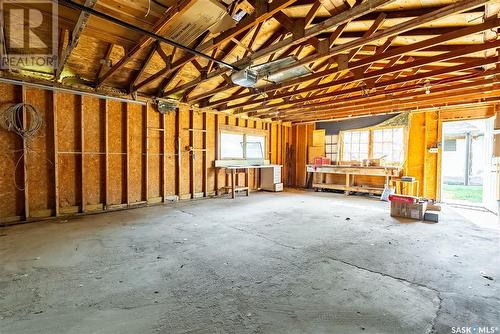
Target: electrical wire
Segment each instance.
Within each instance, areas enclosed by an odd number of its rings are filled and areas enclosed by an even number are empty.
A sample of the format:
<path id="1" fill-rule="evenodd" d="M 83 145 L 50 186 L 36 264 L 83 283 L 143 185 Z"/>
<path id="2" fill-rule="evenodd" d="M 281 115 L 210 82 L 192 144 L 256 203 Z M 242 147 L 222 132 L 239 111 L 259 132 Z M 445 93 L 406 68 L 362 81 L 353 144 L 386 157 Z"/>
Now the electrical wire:
<path id="1" fill-rule="evenodd" d="M 6 130 L 15 133 L 23 139 L 23 148 L 11 151 L 15 154 L 21 153 L 17 159 L 15 166 L 15 175 L 18 175 L 17 169 L 22 166 L 21 161 L 25 161 L 29 153 L 38 153 L 31 149 L 31 140 L 36 137 L 43 125 L 43 117 L 34 106 L 24 103 L 18 103 L 16 104 L 10 105 L 0 114 L 0 126 Z M 14 186 L 20 191 L 24 191 L 29 177 L 24 172 L 24 185 L 19 185 L 18 182 L 17 177 L 14 177 Z M 48 159 L 46 159 L 52 166 L 53 162 Z"/>
<path id="2" fill-rule="evenodd" d="M 36 135 L 43 125 L 43 119 L 41 115 L 32 105 L 23 103 L 18 103 L 8 107 L 2 114 L 0 124 L 5 129 L 15 133 L 25 140 L 28 140 L 36 136 Z"/>

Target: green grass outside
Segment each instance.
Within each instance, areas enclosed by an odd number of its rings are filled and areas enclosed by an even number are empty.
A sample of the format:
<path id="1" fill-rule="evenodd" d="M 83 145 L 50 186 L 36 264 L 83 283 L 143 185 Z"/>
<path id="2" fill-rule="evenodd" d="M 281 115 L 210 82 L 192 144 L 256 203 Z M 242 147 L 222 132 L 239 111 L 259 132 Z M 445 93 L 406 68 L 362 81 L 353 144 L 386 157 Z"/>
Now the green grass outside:
<path id="1" fill-rule="evenodd" d="M 450 200 L 459 200 L 472 202 L 477 203 L 482 203 L 482 198 L 483 190 L 482 186 L 473 186 L 453 185 L 449 185 L 445 184 L 443 187 L 444 194 L 444 198 Z"/>

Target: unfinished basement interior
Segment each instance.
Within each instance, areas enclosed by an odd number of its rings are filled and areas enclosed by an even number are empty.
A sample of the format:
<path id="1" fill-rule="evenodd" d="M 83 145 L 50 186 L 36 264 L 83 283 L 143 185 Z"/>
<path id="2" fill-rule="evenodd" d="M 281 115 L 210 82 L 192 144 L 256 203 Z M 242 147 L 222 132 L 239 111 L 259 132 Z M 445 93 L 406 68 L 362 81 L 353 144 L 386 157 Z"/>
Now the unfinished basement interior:
<path id="1" fill-rule="evenodd" d="M 138 333 L 395 334 L 500 333 L 500 0 L 0 0 L 0 333 L 134 334 Z"/>

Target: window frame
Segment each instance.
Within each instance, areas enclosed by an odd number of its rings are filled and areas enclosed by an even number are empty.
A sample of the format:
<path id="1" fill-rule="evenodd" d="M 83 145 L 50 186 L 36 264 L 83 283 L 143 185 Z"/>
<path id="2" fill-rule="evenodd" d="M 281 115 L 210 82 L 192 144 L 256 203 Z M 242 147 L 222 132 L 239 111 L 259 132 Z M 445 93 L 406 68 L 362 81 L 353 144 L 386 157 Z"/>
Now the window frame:
<path id="1" fill-rule="evenodd" d="M 340 162 L 346 161 L 344 162 L 352 161 L 361 163 L 363 159 L 355 160 L 344 160 L 344 153 L 345 133 L 350 132 L 368 132 L 368 159 L 375 159 L 374 154 L 374 146 L 375 142 L 374 135 L 375 131 L 380 130 L 393 129 L 402 129 L 403 142 L 402 149 L 402 161 L 391 161 L 387 160 L 388 165 L 397 165 L 404 166 L 406 162 L 407 158 L 408 148 L 408 130 L 406 126 L 385 126 L 383 127 L 379 127 L 364 129 L 354 129 L 350 130 L 340 131 L 339 135 L 338 148 L 338 152 L 337 161 Z M 394 133 L 392 133 L 392 138 L 394 137 Z"/>
<path id="2" fill-rule="evenodd" d="M 358 133 L 364 132 L 368 133 L 367 149 L 367 159 L 369 159 L 371 155 L 370 149 L 371 147 L 371 132 L 368 128 L 368 130 L 362 129 L 354 129 L 350 130 L 342 131 L 340 135 L 341 135 L 341 139 L 339 142 L 340 146 L 341 145 L 340 149 L 340 153 L 338 156 L 338 161 L 350 161 L 360 162 L 365 159 L 351 160 L 353 159 L 345 160 L 344 160 L 345 148 L 345 133 L 347 133 L 360 132 Z M 358 143 L 358 145 L 361 145 L 361 138 L 360 136 Z M 351 150 L 349 154 L 349 158 L 351 158 L 351 156 L 352 150 Z M 352 149 L 352 140 L 350 143 L 350 148 Z M 359 149 L 358 151 L 360 153 L 361 153 Z"/>
<path id="3" fill-rule="evenodd" d="M 268 134 L 266 130 L 262 130 L 229 125 L 219 125 L 219 129 L 217 135 L 217 142 L 218 146 L 217 153 L 217 160 L 247 160 L 247 153 L 246 149 L 247 141 L 247 136 L 252 136 L 263 137 L 264 139 L 263 155 L 262 160 L 266 160 L 268 153 Z M 222 158 L 222 154 L 221 150 L 222 148 L 221 143 L 222 133 L 227 133 L 232 134 L 243 135 L 243 158 L 234 158 L 226 157 Z M 249 158 L 252 160 L 257 160 L 260 158 Z"/>
<path id="4" fill-rule="evenodd" d="M 371 130 L 372 132 L 372 149 L 371 156 L 375 159 L 374 155 L 375 137 L 375 131 L 382 131 L 382 152 L 384 148 L 384 144 L 389 143 L 384 138 L 384 130 L 391 130 L 391 156 L 394 151 L 394 130 L 401 129 L 403 142 L 402 147 L 402 161 L 397 161 L 391 160 L 384 158 L 389 164 L 398 164 L 403 165 L 406 159 L 406 146 L 405 131 L 405 127 L 401 126 L 389 126 L 387 127 L 375 128 Z"/>

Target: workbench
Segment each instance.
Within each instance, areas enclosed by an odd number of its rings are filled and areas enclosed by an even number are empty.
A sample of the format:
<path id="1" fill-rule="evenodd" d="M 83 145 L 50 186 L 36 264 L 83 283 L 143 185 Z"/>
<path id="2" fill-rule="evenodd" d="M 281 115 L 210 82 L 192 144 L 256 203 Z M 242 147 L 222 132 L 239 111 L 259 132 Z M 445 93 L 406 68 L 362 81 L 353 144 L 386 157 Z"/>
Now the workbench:
<path id="1" fill-rule="evenodd" d="M 375 166 L 363 167 L 353 166 L 331 165 L 322 165 L 318 166 L 314 165 L 307 165 L 306 168 L 307 173 L 311 173 L 313 177 L 312 187 L 315 189 L 324 189 L 343 190 L 347 196 L 352 192 L 360 192 L 379 195 L 383 193 L 385 187 L 376 187 L 370 184 L 359 184 L 355 185 L 355 180 L 356 176 L 379 176 L 384 178 L 384 186 L 387 186 L 392 178 L 399 177 L 401 171 L 401 167 L 383 167 Z M 345 183 L 325 183 L 325 174 L 331 174 L 344 175 Z"/>
<path id="2" fill-rule="evenodd" d="M 258 178 L 259 182 L 258 189 L 262 189 L 266 190 L 273 191 L 273 184 L 277 183 L 281 183 L 281 165 L 268 164 L 264 165 L 240 165 L 216 166 L 216 168 L 225 169 L 226 174 L 230 174 L 230 186 L 226 188 L 231 192 L 231 198 L 235 199 L 236 192 L 246 192 L 246 196 L 249 196 L 250 191 L 249 182 L 249 170 L 253 169 L 259 171 L 259 175 Z M 245 184 L 244 186 L 236 186 L 236 174 L 244 174 Z M 264 177 L 264 181 L 263 183 L 262 170 L 267 169 L 269 170 L 269 177 Z M 279 182 L 275 181 L 279 180 Z"/>

